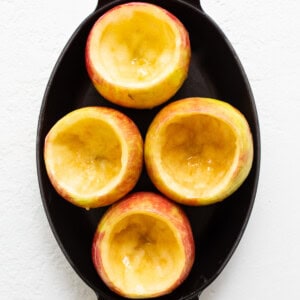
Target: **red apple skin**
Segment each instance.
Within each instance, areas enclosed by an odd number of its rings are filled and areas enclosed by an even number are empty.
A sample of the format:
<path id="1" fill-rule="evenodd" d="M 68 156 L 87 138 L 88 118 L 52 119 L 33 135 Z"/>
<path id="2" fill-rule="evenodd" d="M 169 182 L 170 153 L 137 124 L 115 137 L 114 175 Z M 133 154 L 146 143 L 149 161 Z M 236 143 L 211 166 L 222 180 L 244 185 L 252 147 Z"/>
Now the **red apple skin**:
<path id="1" fill-rule="evenodd" d="M 55 127 L 63 118 L 56 123 L 48 133 L 45 139 L 44 150 L 44 159 L 47 173 L 51 183 L 59 195 L 74 205 L 88 209 L 106 206 L 120 199 L 133 189 L 138 180 L 142 170 L 143 158 L 143 141 L 140 133 L 134 122 L 124 114 L 114 109 L 106 107 L 91 106 L 80 109 L 85 116 L 93 115 L 96 119 L 98 117 L 102 118 L 105 117 L 107 121 L 120 130 L 119 134 L 128 149 L 128 156 L 126 160 L 126 174 L 109 193 L 100 193 L 91 197 L 87 197 L 84 195 L 77 195 L 66 189 L 57 178 L 55 175 L 55 171 L 50 167 L 47 159 L 49 150 L 51 146 L 52 140 L 55 134 Z M 74 111 L 69 114 L 75 113 Z"/>
<path id="2" fill-rule="evenodd" d="M 189 220 L 181 207 L 163 196 L 152 192 L 137 192 L 128 195 L 118 202 L 113 204 L 106 212 L 99 223 L 95 233 L 92 248 L 92 259 L 95 267 L 99 275 L 110 289 L 119 295 L 131 298 L 136 298 L 136 296 L 128 295 L 124 295 L 124 292 L 118 289 L 113 282 L 110 281 L 109 277 L 104 268 L 101 253 L 101 244 L 108 231 L 122 216 L 132 212 L 150 212 L 166 219 L 174 225 L 181 240 L 184 248 L 185 256 L 185 261 L 184 268 L 175 283 L 162 293 L 152 294 L 150 298 L 161 296 L 170 293 L 180 285 L 186 279 L 190 272 L 194 262 L 195 256 L 195 245 L 192 231 Z"/>
<path id="3" fill-rule="evenodd" d="M 191 46 L 188 32 L 180 20 L 174 15 L 168 11 L 156 5 L 140 2 L 131 2 L 116 6 L 107 12 L 98 19 L 92 28 L 88 36 L 85 52 L 85 60 L 87 72 L 96 90 L 106 99 L 111 102 L 124 107 L 140 109 L 150 109 L 163 103 L 170 99 L 180 88 L 186 79 L 188 74 L 191 56 Z M 177 61 L 174 65 L 174 70 L 165 76 L 161 82 L 151 84 L 151 86 L 146 87 L 134 87 L 118 85 L 117 82 L 113 82 L 106 79 L 98 72 L 91 57 L 91 50 L 94 46 L 93 40 L 95 35 L 96 27 L 100 25 L 102 20 L 109 14 L 114 11 L 124 7 L 139 7 L 139 6 L 152 8 L 155 7 L 161 10 L 169 20 L 169 22 L 173 22 L 176 24 L 180 37 L 179 45 L 180 51 L 180 55 Z"/>
<path id="4" fill-rule="evenodd" d="M 144 146 L 144 158 L 148 175 L 153 183 L 158 189 L 163 194 L 175 201 L 182 204 L 192 206 L 198 206 L 211 204 L 217 202 L 223 201 L 240 187 L 250 172 L 253 161 L 254 150 L 253 149 L 253 140 L 251 131 L 248 122 L 238 109 L 224 101 L 208 98 L 192 97 L 175 101 L 167 105 L 158 113 L 149 127 L 146 136 Z M 195 114 L 200 114 L 216 116 L 229 125 L 236 133 L 238 137 L 237 146 L 239 149 L 239 154 L 235 170 L 231 177 L 229 182 L 223 190 L 221 194 L 215 195 L 211 197 L 189 197 L 170 188 L 170 185 L 161 178 L 157 162 L 160 158 L 158 156 L 159 151 L 153 149 L 157 143 L 157 139 L 163 125 L 175 116 L 185 116 Z"/>

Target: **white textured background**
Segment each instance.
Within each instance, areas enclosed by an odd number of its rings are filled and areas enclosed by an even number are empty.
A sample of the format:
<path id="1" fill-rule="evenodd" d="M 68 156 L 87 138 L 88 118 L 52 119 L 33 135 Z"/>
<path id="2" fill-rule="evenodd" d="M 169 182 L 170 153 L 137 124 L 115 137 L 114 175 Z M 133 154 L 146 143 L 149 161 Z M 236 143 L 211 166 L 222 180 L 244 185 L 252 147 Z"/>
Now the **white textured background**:
<path id="1" fill-rule="evenodd" d="M 257 197 L 249 223 L 240 245 L 224 271 L 202 294 L 201 300 L 270 300 L 277 299 L 300 300 L 300 221 L 299 172 L 300 135 L 300 1 L 294 0 L 251 0 L 202 0 L 203 9 L 218 23 L 233 45 L 247 73 L 255 98 L 260 120 L 262 147 L 261 173 Z M 20 299 L 91 300 L 96 298 L 92 290 L 84 284 L 67 262 L 58 246 L 50 230 L 42 207 L 37 180 L 35 160 L 35 143 L 38 115 L 46 84 L 59 54 L 71 35 L 85 17 L 94 10 L 97 0 L 22 0 L 0 0 L 0 144 L 0 299 Z"/>

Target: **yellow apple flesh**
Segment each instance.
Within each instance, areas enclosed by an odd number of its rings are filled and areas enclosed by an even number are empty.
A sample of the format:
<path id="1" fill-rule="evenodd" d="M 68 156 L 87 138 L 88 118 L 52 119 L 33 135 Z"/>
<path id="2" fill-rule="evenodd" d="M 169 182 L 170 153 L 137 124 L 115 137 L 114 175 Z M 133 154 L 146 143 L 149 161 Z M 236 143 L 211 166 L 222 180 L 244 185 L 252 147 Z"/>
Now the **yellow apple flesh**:
<path id="1" fill-rule="evenodd" d="M 166 101 L 176 93 L 183 83 L 187 76 L 191 53 L 189 35 L 183 24 L 171 13 L 160 7 L 152 4 L 139 2 L 131 2 L 113 8 L 100 17 L 94 25 L 89 34 L 86 46 L 86 65 L 88 73 L 95 87 L 103 97 L 112 102 L 122 106 L 141 109 L 154 107 Z"/>
<path id="2" fill-rule="evenodd" d="M 233 193 L 244 182 L 250 171 L 253 159 L 253 142 L 249 126 L 244 116 L 235 108 L 229 104 L 219 100 L 203 98 L 186 98 L 172 103 L 163 108 L 154 119 L 147 132 L 144 148 L 145 161 L 149 177 L 159 190 L 173 200 L 188 205 L 203 205 L 221 201 Z"/>
<path id="3" fill-rule="evenodd" d="M 44 153 L 45 166 L 52 185 L 61 196 L 75 205 L 87 208 L 93 208 L 108 205 L 118 200 L 130 191 L 135 185 L 141 172 L 143 160 L 143 142 L 139 131 L 133 121 L 124 114 L 116 110 L 104 107 L 85 107 L 71 112 L 59 120 L 51 129 L 45 138 Z"/>
<path id="4" fill-rule="evenodd" d="M 126 197 L 112 206 L 101 219 L 98 226 L 94 237 L 92 255 L 94 265 L 99 275 L 107 286 L 113 291 L 122 296 L 129 298 L 149 298 L 161 296 L 170 293 L 184 281 L 188 275 L 194 262 L 195 250 L 193 235 L 188 218 L 179 206 L 162 196 L 151 192 L 137 192 Z"/>

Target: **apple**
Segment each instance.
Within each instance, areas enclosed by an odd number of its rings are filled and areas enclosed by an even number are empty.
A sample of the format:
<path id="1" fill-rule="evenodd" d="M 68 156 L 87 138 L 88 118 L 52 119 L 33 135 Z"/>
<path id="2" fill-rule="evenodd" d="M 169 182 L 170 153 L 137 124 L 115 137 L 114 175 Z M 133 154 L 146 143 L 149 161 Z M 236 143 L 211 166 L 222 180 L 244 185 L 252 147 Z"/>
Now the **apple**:
<path id="1" fill-rule="evenodd" d="M 85 53 L 86 67 L 89 76 L 96 89 L 106 99 L 121 106 L 140 109 L 151 108 L 163 103 L 173 96 L 182 85 L 186 78 L 189 68 L 191 52 L 189 34 L 180 20 L 168 11 L 156 5 L 140 2 L 131 2 L 116 6 L 105 13 L 94 24 L 88 36 Z"/>
<path id="2" fill-rule="evenodd" d="M 191 227 L 188 219 L 183 210 L 176 204 L 163 196 L 156 193 L 143 191 L 130 194 L 109 208 L 99 222 L 93 241 L 92 252 L 92 257 L 95 268 L 105 284 L 114 292 L 126 298 L 151 298 L 168 294 L 180 285 L 186 279 L 193 265 L 195 254 L 195 246 Z"/>
<path id="3" fill-rule="evenodd" d="M 173 200 L 186 205 L 205 205 L 221 201 L 226 198 L 239 188 L 249 174 L 253 160 L 253 144 L 252 135 L 247 121 L 243 114 L 230 104 L 220 100 L 194 97 L 178 100 L 164 107 L 156 116 L 150 125 L 147 132 L 144 145 L 144 156 L 147 172 L 155 186 L 164 194 Z"/>
<path id="4" fill-rule="evenodd" d="M 47 134 L 44 145 L 44 158 L 46 170 L 53 187 L 63 198 L 75 205 L 86 208 L 94 208 L 108 205 L 118 200 L 130 191 L 135 185 L 141 173 L 143 161 L 143 140 L 137 127 L 131 119 L 117 110 L 105 107 L 96 107 L 92 106 L 74 110 L 57 121 Z"/>

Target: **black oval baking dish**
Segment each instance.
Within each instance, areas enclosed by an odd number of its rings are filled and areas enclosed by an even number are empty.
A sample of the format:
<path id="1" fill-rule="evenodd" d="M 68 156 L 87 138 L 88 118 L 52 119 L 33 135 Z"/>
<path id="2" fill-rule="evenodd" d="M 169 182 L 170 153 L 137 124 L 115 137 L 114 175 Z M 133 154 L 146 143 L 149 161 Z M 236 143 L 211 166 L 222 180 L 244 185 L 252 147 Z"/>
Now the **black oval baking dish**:
<path id="1" fill-rule="evenodd" d="M 230 103 L 244 114 L 252 130 L 254 145 L 254 159 L 251 171 L 247 179 L 235 193 L 222 202 L 202 207 L 183 207 L 190 220 L 195 240 L 196 250 L 195 262 L 189 275 L 182 285 L 170 294 L 156 299 L 180 300 L 197 299 L 201 293 L 218 275 L 223 269 L 239 243 L 247 224 L 255 198 L 258 182 L 260 163 L 260 139 L 259 126 L 255 103 L 245 72 L 232 46 L 219 27 L 203 10 L 197 0 L 167 0 L 149 1 L 168 10 L 180 19 L 187 29 L 190 36 L 192 55 L 188 78 L 177 93 L 168 102 L 188 97 L 205 97 L 216 98 Z M 117 107 L 100 96 L 93 86 L 87 74 L 84 56 L 86 42 L 88 34 L 95 21 L 109 9 L 126 1 L 99 0 L 96 10 L 84 20 L 69 40 L 57 62 L 47 85 L 41 107 L 38 125 L 36 147 L 37 169 L 41 196 L 46 214 L 50 225 L 59 245 L 67 259 L 77 273 L 95 292 L 99 299 L 119 300 L 123 298 L 109 290 L 96 273 L 91 257 L 91 246 L 96 227 L 101 217 L 107 208 L 92 209 L 88 211 L 74 206 L 61 198 L 52 187 L 46 172 L 43 157 L 44 138 L 56 121 L 72 110 L 82 107 L 92 105 L 116 107 L 135 121 L 144 137 L 147 129 L 151 121 L 161 107 L 157 107 L 151 110 L 137 110 Z M 134 191 L 157 191 L 144 170 Z"/>

